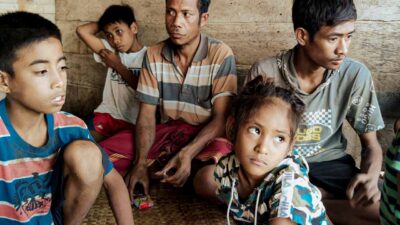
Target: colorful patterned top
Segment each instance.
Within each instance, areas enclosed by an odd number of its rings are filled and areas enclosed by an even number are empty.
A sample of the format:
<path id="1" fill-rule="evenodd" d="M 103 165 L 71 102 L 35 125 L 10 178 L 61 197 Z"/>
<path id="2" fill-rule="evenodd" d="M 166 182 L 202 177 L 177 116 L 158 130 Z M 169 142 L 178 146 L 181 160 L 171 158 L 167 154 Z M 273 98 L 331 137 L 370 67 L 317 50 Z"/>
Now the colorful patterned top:
<path id="1" fill-rule="evenodd" d="M 395 138 L 392 143 L 392 145 L 387 151 L 386 155 L 384 159 L 385 165 L 385 171 L 383 188 L 380 207 L 381 223 L 383 225 L 396 225 L 400 224 L 400 194 L 398 189 L 399 183 L 398 177 L 400 174 L 400 131 L 398 131 Z"/>
<path id="2" fill-rule="evenodd" d="M 48 141 L 43 147 L 35 147 L 27 143 L 21 138 L 13 127 L 8 117 L 6 109 L 6 98 L 0 102 L 0 225 L 6 225 L 29 224 L 53 224 L 53 219 L 50 210 L 52 200 L 51 183 L 53 172 L 53 166 L 61 149 L 73 140 L 92 140 L 85 124 L 82 120 L 70 114 L 64 112 L 60 112 L 52 114 L 46 114 Z M 103 151 L 103 166 L 106 174 L 111 171 L 112 165 Z"/>
<path id="3" fill-rule="evenodd" d="M 268 224 L 270 219 L 277 218 L 288 218 L 298 224 L 305 225 L 328 224 L 326 217 L 326 212 L 321 199 L 321 194 L 317 188 L 310 183 L 307 175 L 308 171 L 308 166 L 303 157 L 294 150 L 292 155 L 287 157 L 274 169 L 266 176 L 264 180 L 249 196 L 244 202 L 240 201 L 237 190 L 238 182 L 238 175 L 240 164 L 234 154 L 229 155 L 220 161 L 214 173 L 215 179 L 218 184 L 217 194 L 220 200 L 228 205 L 228 210 L 231 216 L 240 224 L 246 224 L 250 223 L 259 224 Z"/>
<path id="4" fill-rule="evenodd" d="M 170 120 L 182 120 L 191 125 L 198 125 L 208 121 L 212 114 L 212 105 L 217 97 L 237 95 L 237 79 L 235 61 L 232 50 L 222 42 L 201 34 L 201 38 L 200 43 L 186 74 L 183 74 L 178 65 L 174 59 L 174 50 L 171 43 L 168 39 L 154 46 L 148 48 L 147 53 L 144 58 L 136 96 L 142 102 L 149 104 L 156 105 L 159 103 L 163 122 Z"/>
<path id="5" fill-rule="evenodd" d="M 301 90 L 299 83 L 297 73 L 294 64 L 296 47 L 288 51 L 283 52 L 273 57 L 261 60 L 253 65 L 250 74 L 246 79 L 250 80 L 259 75 L 273 78 L 276 85 L 280 86 L 284 88 L 294 90 L 306 105 L 306 109 L 302 116 L 297 132 L 296 139 L 295 148 L 299 153 L 307 158 L 307 162 L 317 162 L 335 160 L 343 157 L 347 155 L 346 151 L 347 141 L 343 134 L 342 129 L 344 121 L 348 120 L 350 124 L 358 134 L 378 131 L 385 127 L 381 114 L 372 78 L 371 73 L 365 65 L 350 58 L 346 57 L 338 70 L 326 70 L 321 84 L 311 93 L 307 93 Z"/>

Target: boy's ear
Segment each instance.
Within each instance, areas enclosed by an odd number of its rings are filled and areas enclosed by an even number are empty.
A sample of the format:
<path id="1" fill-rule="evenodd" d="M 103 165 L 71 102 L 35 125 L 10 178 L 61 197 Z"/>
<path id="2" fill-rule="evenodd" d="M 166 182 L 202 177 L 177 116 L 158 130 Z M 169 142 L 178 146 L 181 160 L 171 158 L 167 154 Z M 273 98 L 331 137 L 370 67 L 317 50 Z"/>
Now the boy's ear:
<path id="1" fill-rule="evenodd" d="M 138 26 L 136 22 L 132 22 L 130 26 L 131 31 L 135 34 L 139 33 L 138 32 Z"/>
<path id="2" fill-rule="evenodd" d="M 10 91 L 9 84 L 10 75 L 9 74 L 5 72 L 0 70 L 0 92 L 7 93 L 11 92 Z"/>
<path id="3" fill-rule="evenodd" d="M 235 125 L 235 121 L 233 117 L 231 116 L 229 116 L 226 122 L 226 136 L 229 141 L 234 142 L 236 134 L 235 133 L 234 127 Z"/>
<path id="4" fill-rule="evenodd" d="M 208 22 L 209 14 L 207 11 L 206 13 L 202 13 L 200 17 L 200 27 L 201 27 L 205 26 Z"/>
<path id="5" fill-rule="evenodd" d="M 304 46 L 308 43 L 310 39 L 308 31 L 301 27 L 300 27 L 295 30 L 295 36 L 297 41 L 299 45 Z"/>

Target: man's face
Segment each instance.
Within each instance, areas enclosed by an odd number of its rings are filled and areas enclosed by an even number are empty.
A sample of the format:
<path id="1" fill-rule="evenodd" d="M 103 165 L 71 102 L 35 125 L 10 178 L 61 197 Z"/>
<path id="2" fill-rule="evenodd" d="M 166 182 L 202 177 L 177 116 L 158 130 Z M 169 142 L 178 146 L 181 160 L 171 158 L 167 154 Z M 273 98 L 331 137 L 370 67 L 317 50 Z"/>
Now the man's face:
<path id="1" fill-rule="evenodd" d="M 52 37 L 42 41 L 36 42 L 20 49 L 16 53 L 16 59 L 12 66 L 15 72 L 13 77 L 7 75 L 8 88 L 7 99 L 14 104 L 14 108 L 18 108 L 27 112 L 36 113 L 51 113 L 59 111 L 65 102 L 66 88 L 67 70 L 65 57 L 63 53 L 61 42 L 57 39 Z"/>
<path id="2" fill-rule="evenodd" d="M 172 42 L 177 45 L 182 46 L 191 44 L 199 36 L 200 32 L 200 28 L 206 24 L 208 16 L 208 14 L 204 13 L 200 16 L 199 10 L 197 5 L 199 0 L 166 0 L 166 14 L 165 18 L 166 24 L 166 28 Z"/>
<path id="3" fill-rule="evenodd" d="M 331 69 L 334 70 L 338 69 L 346 56 L 350 45 L 352 35 L 355 30 L 355 21 L 347 21 L 334 26 L 322 26 L 318 32 L 314 35 L 314 40 L 308 39 L 304 46 L 305 51 L 310 60 L 317 66 L 323 67 L 327 69 Z"/>
<path id="4" fill-rule="evenodd" d="M 133 45 L 136 40 L 137 27 L 134 23 L 129 26 L 126 23 L 122 22 L 114 22 L 116 23 L 107 24 L 104 28 L 104 32 L 108 42 L 109 42 L 111 46 L 119 52 L 129 52 L 131 49 Z"/>

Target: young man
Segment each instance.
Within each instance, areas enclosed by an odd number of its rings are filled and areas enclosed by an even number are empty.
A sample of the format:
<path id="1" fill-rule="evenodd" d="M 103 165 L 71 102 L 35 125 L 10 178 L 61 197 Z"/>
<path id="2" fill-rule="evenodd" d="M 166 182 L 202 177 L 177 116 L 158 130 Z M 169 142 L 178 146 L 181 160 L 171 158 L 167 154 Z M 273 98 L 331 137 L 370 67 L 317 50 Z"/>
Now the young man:
<path id="1" fill-rule="evenodd" d="M 25 12 L 6 13 L 0 16 L 0 84 L 0 91 L 6 94 L 6 98 L 0 102 L 0 224 L 81 224 L 85 216 L 94 202 L 103 184 L 110 198 L 110 202 L 118 224 L 134 224 L 127 190 L 120 175 L 114 170 L 105 153 L 94 143 L 84 122 L 73 115 L 63 112 L 59 112 L 65 101 L 67 68 L 66 61 L 62 48 L 60 31 L 54 24 L 38 15 Z"/>
<path id="2" fill-rule="evenodd" d="M 205 161 L 212 159 L 218 162 L 218 158 L 230 151 L 229 145 L 215 138 L 224 134 L 225 121 L 229 108 L 231 97 L 236 94 L 237 84 L 235 61 L 232 51 L 226 44 L 202 34 L 201 30 L 207 23 L 209 14 L 207 13 L 210 0 L 166 0 L 166 27 L 170 38 L 149 48 L 145 57 L 137 91 L 137 97 L 141 103 L 135 131 L 135 143 L 122 143 L 118 146 L 105 147 L 107 151 L 117 155 L 123 155 L 117 164 L 124 164 L 125 171 L 132 165 L 126 176 L 126 180 L 131 196 L 137 183 L 142 184 L 146 193 L 148 192 L 149 178 L 147 167 L 154 162 L 165 161 L 163 169 L 154 175 L 161 177 L 161 182 L 166 182 L 176 186 L 183 186 L 191 172 L 191 162 L 195 158 Z M 162 123 L 156 126 L 156 115 L 157 107 L 159 105 Z M 125 140 L 129 140 L 133 133 L 127 133 Z M 130 147 L 125 150 L 121 150 L 121 146 Z M 137 160 L 132 164 L 135 152 Z M 218 150 L 219 146 L 226 146 Z"/>
<path id="3" fill-rule="evenodd" d="M 309 180 L 319 187 L 323 194 L 324 202 L 329 216 L 334 224 L 379 224 L 379 204 L 380 192 L 378 188 L 378 182 L 382 161 L 382 150 L 377 140 L 376 131 L 384 127 L 371 75 L 369 71 L 363 64 L 346 57 L 352 36 L 355 30 L 356 12 L 355 6 L 352 0 L 295 0 L 292 9 L 292 16 L 297 44 L 293 49 L 268 59 L 264 59 L 254 64 L 248 77 L 247 82 L 259 74 L 268 77 L 272 77 L 277 84 L 287 88 L 294 89 L 306 104 L 306 110 L 298 130 L 295 148 L 306 157 L 310 167 Z M 345 153 L 346 141 L 342 132 L 342 124 L 347 119 L 360 137 L 363 149 L 361 168 L 357 169 L 351 156 Z"/>
<path id="4" fill-rule="evenodd" d="M 92 134 L 96 141 L 101 141 L 121 131 L 134 129 L 134 125 L 137 117 L 139 104 L 135 97 L 135 92 L 139 77 L 141 67 L 146 48 L 142 46 L 137 37 L 138 28 L 132 7 L 126 5 L 111 5 L 105 11 L 97 23 L 93 22 L 78 26 L 76 31 L 78 35 L 94 53 L 94 58 L 97 62 L 105 64 L 108 67 L 106 80 L 103 93 L 103 98 L 101 104 L 95 109 L 93 119 L 87 121 Z M 95 35 L 102 30 L 107 40 L 99 38 Z"/>

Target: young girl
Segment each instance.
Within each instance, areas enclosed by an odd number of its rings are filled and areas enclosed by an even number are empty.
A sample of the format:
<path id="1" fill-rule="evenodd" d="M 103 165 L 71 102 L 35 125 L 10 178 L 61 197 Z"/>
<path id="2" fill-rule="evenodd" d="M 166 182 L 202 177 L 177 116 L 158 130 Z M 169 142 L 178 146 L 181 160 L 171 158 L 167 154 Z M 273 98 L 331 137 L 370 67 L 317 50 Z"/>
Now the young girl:
<path id="1" fill-rule="evenodd" d="M 235 153 L 221 159 L 214 172 L 217 189 L 216 193 L 219 200 L 228 205 L 227 217 L 229 225 L 229 215 L 233 216 L 234 220 L 240 224 L 250 223 L 275 225 L 290 224 L 328 224 L 325 209 L 321 201 L 321 194 L 317 188 L 310 183 L 307 175 L 308 166 L 304 158 L 292 150 L 296 130 L 305 105 L 291 92 L 285 89 L 274 86 L 272 82 L 264 81 L 260 76 L 247 84 L 237 99 L 227 125 L 227 131 L 228 137 L 234 144 Z"/>

